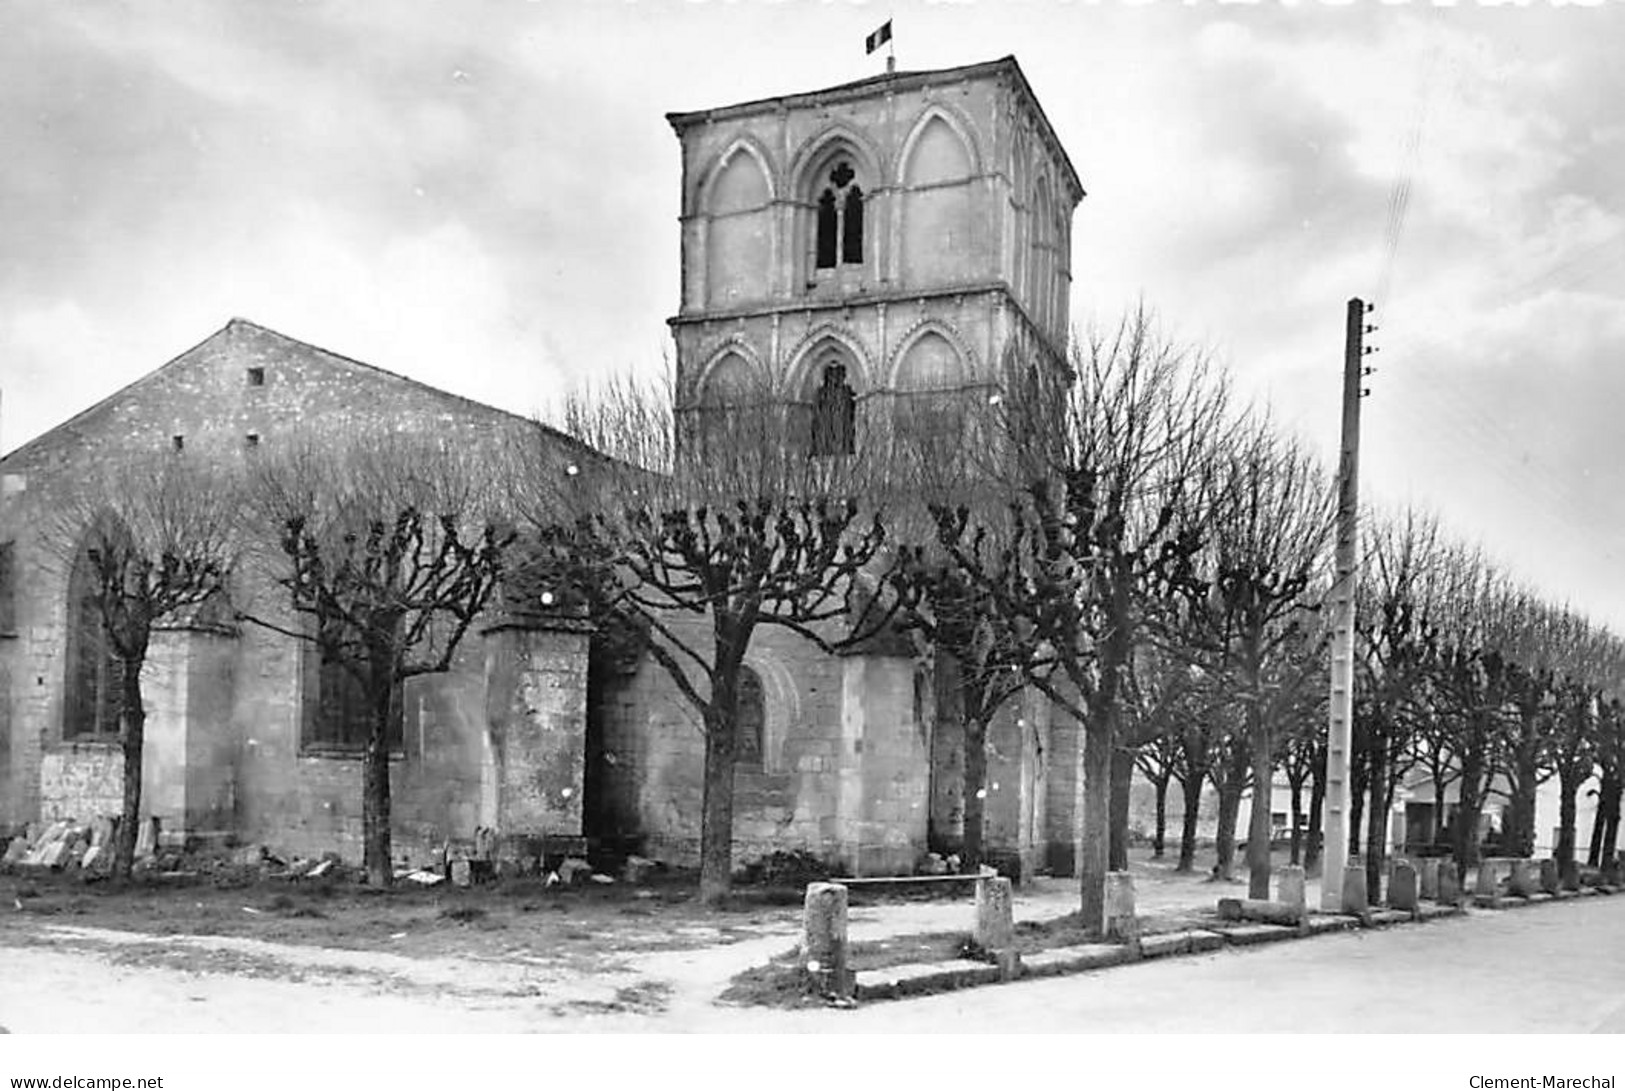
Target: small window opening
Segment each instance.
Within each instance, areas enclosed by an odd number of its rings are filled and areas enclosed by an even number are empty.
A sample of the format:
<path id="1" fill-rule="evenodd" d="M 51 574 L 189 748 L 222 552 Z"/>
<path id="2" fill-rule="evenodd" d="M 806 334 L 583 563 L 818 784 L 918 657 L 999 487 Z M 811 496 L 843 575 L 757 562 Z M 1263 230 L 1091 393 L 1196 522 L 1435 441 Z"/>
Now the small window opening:
<path id="1" fill-rule="evenodd" d="M 247 369 L 247 383 L 251 386 L 263 386 L 265 382 L 265 369 L 262 367 L 251 367 Z"/>
<path id="2" fill-rule="evenodd" d="M 849 264 L 861 264 L 863 260 L 863 195 L 860 187 L 854 186 L 846 193 L 843 228 L 842 255 L 843 262 Z"/>
<path id="3" fill-rule="evenodd" d="M 835 267 L 837 260 L 837 222 L 836 199 L 832 190 L 825 190 L 819 200 L 817 231 L 817 243 L 816 266 L 821 269 Z"/>
<path id="4" fill-rule="evenodd" d="M 177 434 L 172 437 L 172 449 L 176 452 L 183 452 L 185 444 L 185 439 L 183 435 Z"/>
<path id="5" fill-rule="evenodd" d="M 253 449 L 259 446 L 261 436 L 257 433 L 248 433 L 245 438 L 245 444 L 247 448 Z"/>
<path id="6" fill-rule="evenodd" d="M 811 454 L 816 457 L 854 453 L 855 394 L 846 381 L 846 367 L 831 363 L 824 368 L 821 385 L 814 398 L 811 443 Z"/>

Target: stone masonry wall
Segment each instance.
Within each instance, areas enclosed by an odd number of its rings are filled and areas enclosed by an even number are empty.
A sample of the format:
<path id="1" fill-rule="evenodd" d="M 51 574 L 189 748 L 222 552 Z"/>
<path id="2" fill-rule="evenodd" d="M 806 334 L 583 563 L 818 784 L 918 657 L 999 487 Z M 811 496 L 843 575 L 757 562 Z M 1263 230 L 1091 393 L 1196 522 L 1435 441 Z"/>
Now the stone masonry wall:
<path id="1" fill-rule="evenodd" d="M 518 441 L 548 449 L 561 461 L 594 458 L 577 444 L 524 420 L 301 343 L 238 319 L 208 340 L 0 461 L 0 542 L 13 542 L 17 592 L 15 635 L 0 636 L 0 673 L 10 679 L 0 771 L 0 825 L 33 821 L 48 813 L 79 814 L 117 811 L 115 758 L 105 746 L 65 742 L 62 737 L 67 567 L 57 537 L 46 534 L 69 491 L 111 466 L 157 453 L 227 462 L 258 458 L 283 443 L 355 435 L 370 429 L 427 432 L 479 446 Z M 159 784 L 153 798 L 204 799 L 243 836 L 284 843 L 290 851 L 338 850 L 359 855 L 360 761 L 305 753 L 299 744 L 300 649 L 290 638 L 246 627 L 227 656 L 214 654 L 207 684 L 201 676 L 173 702 L 188 709 L 184 789 Z M 394 771 L 397 835 L 410 843 L 469 836 L 478 822 L 486 744 L 483 648 L 472 634 L 452 675 L 409 685 L 408 748 Z M 266 609 L 274 591 L 246 577 L 233 592 L 239 604 Z"/>
<path id="2" fill-rule="evenodd" d="M 859 733 L 843 725 L 843 675 L 859 659 L 830 657 L 792 633 L 765 628 L 756 633 L 746 662 L 763 679 L 766 717 L 762 767 L 741 766 L 735 773 L 734 859 L 740 864 L 779 851 L 804 850 L 839 866 L 908 871 L 924 848 L 926 763 L 925 733 L 912 718 L 912 664 L 877 670 L 863 690 Z M 596 732 L 613 832 L 642 840 L 644 851 L 676 865 L 698 863 L 704 744 L 698 713 L 659 666 L 648 660 L 608 699 Z"/>

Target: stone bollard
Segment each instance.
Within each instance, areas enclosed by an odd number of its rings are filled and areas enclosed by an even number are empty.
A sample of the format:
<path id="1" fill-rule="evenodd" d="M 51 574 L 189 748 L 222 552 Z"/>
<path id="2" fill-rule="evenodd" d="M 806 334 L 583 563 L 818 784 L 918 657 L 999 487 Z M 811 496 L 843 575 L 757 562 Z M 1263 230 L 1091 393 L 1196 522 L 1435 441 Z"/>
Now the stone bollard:
<path id="1" fill-rule="evenodd" d="M 1108 939 L 1131 942 L 1138 938 L 1139 930 L 1135 904 L 1135 892 L 1132 877 L 1128 872 L 1112 871 L 1107 876 L 1105 904 L 1106 914 L 1106 934 Z"/>
<path id="2" fill-rule="evenodd" d="M 854 978 L 847 965 L 848 905 L 848 890 L 843 884 L 828 882 L 816 882 L 808 885 L 804 902 L 802 964 L 814 986 L 823 994 L 849 999 L 853 994 Z"/>
<path id="3" fill-rule="evenodd" d="M 1019 961 L 1014 945 L 1012 894 L 1012 879 L 989 875 L 976 883 L 976 918 L 973 942 L 988 958 L 998 966 L 1002 980 L 1014 979 L 1019 970 Z"/>
<path id="4" fill-rule="evenodd" d="M 976 946 L 987 952 L 996 952 L 1009 948 L 1013 939 L 1012 884 L 1010 878 L 990 877 L 979 880 L 976 884 L 975 901 L 976 915 L 973 939 Z"/>
<path id="5" fill-rule="evenodd" d="M 1489 905 L 1498 905 L 1500 901 L 1500 893 L 1496 861 L 1491 857 L 1480 862 L 1474 891 L 1475 899 Z"/>
<path id="6" fill-rule="evenodd" d="M 1577 860 L 1571 858 L 1561 862 L 1559 866 L 1559 881 L 1560 889 L 1564 891 L 1578 891 L 1581 885 L 1579 864 Z"/>
<path id="7" fill-rule="evenodd" d="M 1557 860 L 1553 858 L 1546 858 L 1539 861 L 1539 889 L 1544 893 L 1555 896 L 1560 891 L 1559 868 Z"/>
<path id="8" fill-rule="evenodd" d="M 1458 905 L 1461 897 L 1460 879 L 1454 858 L 1446 857 L 1439 861 L 1436 901 L 1441 904 Z"/>
<path id="9" fill-rule="evenodd" d="M 1510 891 L 1516 897 L 1527 898 L 1538 890 L 1536 873 L 1531 859 L 1517 858 L 1511 862 Z"/>
<path id="10" fill-rule="evenodd" d="M 1601 880 L 1604 885 L 1617 885 L 1621 878 L 1621 861 L 1618 854 L 1613 854 L 1604 859 L 1601 868 Z"/>
<path id="11" fill-rule="evenodd" d="M 1304 867 L 1288 864 L 1280 869 L 1277 887 L 1277 900 L 1294 910 L 1299 920 L 1303 921 L 1307 914 L 1306 883 Z"/>
<path id="12" fill-rule="evenodd" d="M 1439 901 L 1440 863 L 1439 858 L 1423 858 L 1419 872 L 1419 898 L 1432 901 Z"/>
<path id="13" fill-rule="evenodd" d="M 1387 905 L 1391 908 L 1415 914 L 1419 906 L 1418 874 L 1414 866 L 1404 859 L 1394 862 L 1388 890 Z"/>
<path id="14" fill-rule="evenodd" d="M 1369 910 L 1366 875 L 1363 865 L 1351 864 L 1345 866 L 1342 894 L 1341 911 L 1346 914 L 1363 915 Z"/>

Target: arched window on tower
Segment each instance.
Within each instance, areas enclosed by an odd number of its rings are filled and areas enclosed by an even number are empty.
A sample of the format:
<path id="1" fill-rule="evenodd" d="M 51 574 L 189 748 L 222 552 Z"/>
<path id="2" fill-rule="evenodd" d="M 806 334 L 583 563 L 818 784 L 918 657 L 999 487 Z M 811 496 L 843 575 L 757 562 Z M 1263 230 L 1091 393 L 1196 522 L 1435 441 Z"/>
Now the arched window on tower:
<path id="1" fill-rule="evenodd" d="M 822 381 L 814 396 L 811 429 L 810 454 L 815 457 L 822 457 L 853 454 L 855 447 L 855 394 L 846 380 L 846 368 L 839 364 L 826 364 L 822 373 Z"/>
<path id="2" fill-rule="evenodd" d="M 817 199 L 815 262 L 816 269 L 833 269 L 839 264 L 860 265 L 864 262 L 864 194 L 856 182 L 856 173 L 847 161 L 841 160 L 831 170 L 826 187 Z"/>

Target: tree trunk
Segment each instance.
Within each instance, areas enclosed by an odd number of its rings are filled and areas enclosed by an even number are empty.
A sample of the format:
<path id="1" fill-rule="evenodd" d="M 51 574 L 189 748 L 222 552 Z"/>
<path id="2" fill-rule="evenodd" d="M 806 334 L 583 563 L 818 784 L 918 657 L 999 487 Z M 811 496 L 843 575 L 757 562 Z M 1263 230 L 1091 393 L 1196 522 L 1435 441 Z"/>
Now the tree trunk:
<path id="1" fill-rule="evenodd" d="M 1611 853 L 1612 837 L 1608 834 L 1611 819 L 1616 825 L 1621 799 L 1622 778 L 1616 770 L 1605 769 L 1600 780 L 1588 862 L 1591 867 L 1600 866 L 1604 858 L 1605 843 Z"/>
<path id="2" fill-rule="evenodd" d="M 711 705 L 705 712 L 705 748 L 702 804 L 700 897 L 704 905 L 717 906 L 725 902 L 731 890 L 733 797 L 736 741 L 731 686 L 721 679 L 719 673 Z M 858 861 L 854 860 L 849 863 L 856 872 Z"/>
<path id="3" fill-rule="evenodd" d="M 385 673 L 385 681 L 373 685 L 372 699 L 374 714 L 364 758 L 363 781 L 363 864 L 369 885 L 378 889 L 389 888 L 393 880 L 391 826 L 390 762 L 388 733 L 395 687 L 392 673 Z"/>
<path id="4" fill-rule="evenodd" d="M 1349 825 L 1348 860 L 1352 862 L 1361 859 L 1362 836 L 1366 794 L 1370 775 L 1368 755 L 1362 751 L 1354 753 L 1351 757 L 1349 811 L 1350 816 Z"/>
<path id="5" fill-rule="evenodd" d="M 121 706 L 120 714 L 123 763 L 121 816 L 117 833 L 113 865 L 114 876 L 127 879 L 131 873 L 139 830 L 143 772 L 144 726 L 145 717 L 139 681 L 142 659 L 119 659 L 120 672 Z"/>
<path id="6" fill-rule="evenodd" d="M 1112 757 L 1115 732 L 1115 712 L 1108 703 L 1100 702 L 1090 709 L 1090 716 L 1086 726 L 1081 850 L 1079 862 L 1080 880 L 1080 923 L 1086 935 L 1098 937 L 1105 935 L 1105 888 L 1109 862 L 1109 839 Z"/>
<path id="7" fill-rule="evenodd" d="M 1188 873 L 1194 870 L 1194 860 L 1203 780 L 1201 776 L 1194 773 L 1181 782 L 1183 809 L 1179 859 L 1175 871 L 1182 873 Z"/>
<path id="8" fill-rule="evenodd" d="M 1374 747 L 1370 759 L 1368 786 L 1370 803 L 1367 821 L 1365 853 L 1363 859 L 1369 904 L 1375 905 L 1381 902 L 1383 870 L 1387 838 L 1387 812 L 1383 805 L 1387 788 L 1387 768 L 1386 755 L 1381 748 Z"/>
<path id="9" fill-rule="evenodd" d="M 1161 860 L 1164 856 L 1167 823 L 1166 814 L 1166 807 L 1170 776 L 1164 775 L 1154 782 L 1155 796 L 1155 830 L 1153 842 L 1153 858 Z"/>
<path id="10" fill-rule="evenodd" d="M 961 868 L 967 872 L 975 872 L 983 860 L 986 793 L 985 789 L 987 764 L 986 725 L 967 717 L 964 724 L 963 826 L 961 853 Z"/>
<path id="11" fill-rule="evenodd" d="M 1303 779 L 1301 775 L 1290 779 L 1290 796 L 1289 800 L 1291 828 L 1290 837 L 1290 863 L 1295 866 L 1303 863 L 1303 817 L 1302 797 Z"/>
<path id="12" fill-rule="evenodd" d="M 1560 799 L 1560 820 L 1558 838 L 1552 855 L 1558 864 L 1560 875 L 1567 876 L 1573 868 L 1576 856 L 1577 797 L 1584 775 L 1576 776 L 1566 769 L 1559 769 Z"/>
<path id="13" fill-rule="evenodd" d="M 1458 805 L 1452 832 L 1452 837 L 1458 870 L 1462 876 L 1467 876 L 1480 861 L 1478 827 L 1482 805 L 1481 788 L 1483 777 L 1483 759 L 1475 746 L 1462 754 L 1460 774 L 1458 780 Z"/>
<path id="14" fill-rule="evenodd" d="M 1436 844 L 1445 842 L 1449 836 L 1449 832 L 1446 827 L 1445 818 L 1447 811 L 1447 804 L 1446 800 L 1447 786 L 1442 779 L 1441 770 L 1434 770 L 1435 806 L 1431 841 Z"/>
<path id="15" fill-rule="evenodd" d="M 1270 891 L 1273 775 L 1273 733 L 1259 714 L 1255 703 L 1249 717 L 1253 722 L 1250 734 L 1252 751 L 1253 783 L 1247 853 L 1249 876 L 1249 899 L 1268 900 Z"/>
<path id="16" fill-rule="evenodd" d="M 1312 769 L 1307 841 L 1304 864 L 1306 876 L 1319 875 L 1321 867 L 1324 841 L 1323 824 L 1323 815 L 1325 792 L 1324 761 L 1319 761 Z"/>
<path id="17" fill-rule="evenodd" d="M 1126 870 L 1128 866 L 1128 854 L 1127 841 L 1130 813 L 1132 779 L 1135 766 L 1135 752 L 1125 748 L 1114 748 L 1111 773 L 1111 818 L 1108 863 L 1109 870 Z"/>
<path id="18" fill-rule="evenodd" d="M 1218 792 L 1218 819 L 1216 839 L 1217 858 L 1212 877 L 1222 881 L 1230 881 L 1233 877 L 1235 862 L 1236 834 L 1238 821 L 1241 790 L 1239 785 L 1228 781 Z"/>
<path id="19" fill-rule="evenodd" d="M 1229 882 L 1233 877 L 1235 864 L 1236 836 L 1241 794 L 1246 785 L 1250 756 L 1246 747 L 1236 746 L 1223 773 L 1222 783 L 1218 785 L 1218 826 L 1216 838 L 1217 857 L 1213 878 Z"/>
<path id="20" fill-rule="evenodd" d="M 1516 769 L 1512 778 L 1510 803 L 1506 828 L 1503 832 L 1504 849 L 1508 855 L 1523 858 L 1533 856 L 1535 839 L 1535 813 L 1538 773 L 1536 757 L 1532 754 L 1523 753 L 1516 756 Z"/>

